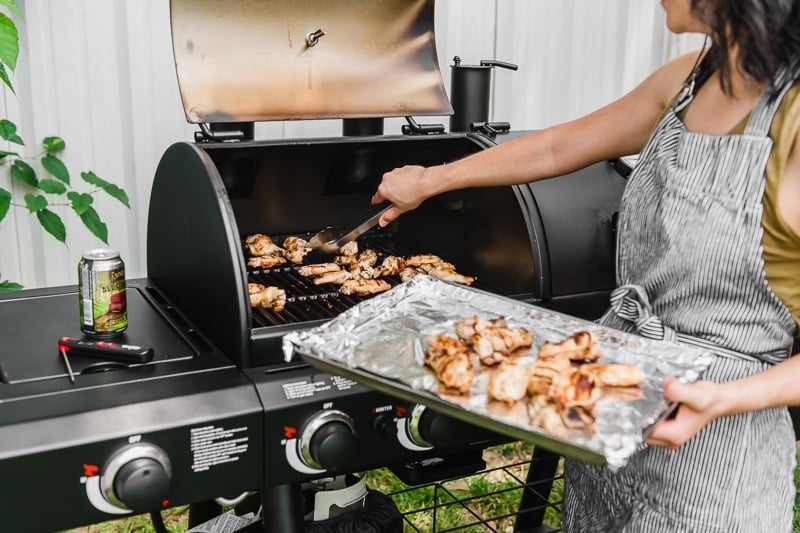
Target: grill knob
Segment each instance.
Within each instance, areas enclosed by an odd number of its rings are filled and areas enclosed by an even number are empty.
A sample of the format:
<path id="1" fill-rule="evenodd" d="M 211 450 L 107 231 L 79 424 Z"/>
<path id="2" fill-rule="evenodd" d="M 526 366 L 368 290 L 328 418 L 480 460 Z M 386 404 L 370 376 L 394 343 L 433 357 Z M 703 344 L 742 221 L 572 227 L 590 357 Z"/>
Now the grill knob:
<path id="1" fill-rule="evenodd" d="M 160 448 L 151 444 L 139 443 L 122 448 L 105 465 L 100 482 L 102 494 L 111 503 L 119 507 L 138 512 L 152 511 L 164 507 L 169 492 L 171 476 L 171 466 L 167 454 Z"/>
<path id="2" fill-rule="evenodd" d="M 408 438 L 416 445 L 424 447 L 448 447 L 481 442 L 498 437 L 493 432 L 439 413 L 427 408 L 423 405 L 417 404 L 411 409 L 411 415 L 407 420 Z"/>
<path id="3" fill-rule="evenodd" d="M 313 468 L 330 469 L 339 469 L 350 465 L 356 456 L 356 436 L 354 422 L 347 414 L 337 410 L 327 410 L 313 416 L 306 424 L 302 430 L 298 442 L 300 449 L 300 457 L 305 464 Z"/>

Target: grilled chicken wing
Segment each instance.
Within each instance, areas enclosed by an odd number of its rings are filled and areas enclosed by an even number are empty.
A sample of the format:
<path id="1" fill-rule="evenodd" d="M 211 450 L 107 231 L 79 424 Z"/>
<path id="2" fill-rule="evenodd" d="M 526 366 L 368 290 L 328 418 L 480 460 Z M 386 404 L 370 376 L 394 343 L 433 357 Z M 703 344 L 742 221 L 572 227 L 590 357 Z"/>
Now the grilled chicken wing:
<path id="1" fill-rule="evenodd" d="M 586 364 L 581 367 L 584 371 L 593 373 L 602 385 L 610 387 L 631 387 L 639 385 L 645 381 L 645 375 L 643 371 L 635 365 L 625 364 L 596 364 Z"/>
<path id="2" fill-rule="evenodd" d="M 379 275 L 386 276 L 391 276 L 398 275 L 405 267 L 405 261 L 401 257 L 389 255 L 391 256 L 385 256 L 379 268 Z"/>
<path id="3" fill-rule="evenodd" d="M 253 234 L 246 237 L 245 243 L 251 256 L 258 256 L 283 255 L 283 249 L 274 243 L 269 236 L 261 234 Z"/>
<path id="4" fill-rule="evenodd" d="M 584 361 L 582 362 L 596 361 L 601 355 L 595 333 L 587 331 L 580 331 L 561 341 L 556 343 L 543 343 L 538 353 L 538 359 L 545 359 L 557 357 L 566 357 L 573 361 Z"/>
<path id="5" fill-rule="evenodd" d="M 311 250 L 306 240 L 295 236 L 290 236 L 285 239 L 283 243 L 283 247 L 285 251 L 285 256 L 292 264 L 302 264 L 304 258 Z"/>
<path id="6" fill-rule="evenodd" d="M 298 268 L 298 274 L 305 277 L 318 276 L 330 272 L 342 271 L 341 270 L 340 266 L 334 263 L 316 263 L 318 264 L 305 265 Z"/>
<path id="7" fill-rule="evenodd" d="M 487 365 L 498 364 L 515 351 L 532 345 L 532 339 L 527 329 L 523 328 L 509 328 L 503 319 L 488 320 L 473 316 L 457 322 L 455 326 L 457 334 L 466 341 L 467 345 L 477 353 L 483 363 Z"/>
<path id="8" fill-rule="evenodd" d="M 248 289 L 251 306 L 256 307 L 260 307 L 273 310 L 277 312 L 282 311 L 286 303 L 286 294 L 284 290 L 274 286 L 265 286 L 259 283 L 248 283 Z"/>
<path id="9" fill-rule="evenodd" d="M 436 278 L 446 281 L 448 281 L 465 285 L 470 285 L 474 282 L 475 278 L 470 276 L 466 276 L 456 272 L 454 268 L 448 268 L 449 262 L 444 265 L 434 264 L 424 264 L 417 268 L 422 272 Z"/>
<path id="10" fill-rule="evenodd" d="M 328 284 L 337 284 L 341 285 L 347 281 L 352 279 L 352 274 L 345 270 L 338 270 L 334 271 L 326 272 L 315 277 L 312 280 L 315 285 Z"/>
<path id="11" fill-rule="evenodd" d="M 462 342 L 452 337 L 445 335 L 438 335 L 427 339 L 428 347 L 426 351 L 425 364 L 434 370 L 437 378 L 446 389 L 462 394 L 469 393 L 474 377 L 471 354 L 468 347 Z"/>
<path id="12" fill-rule="evenodd" d="M 254 256 L 247 259 L 247 266 L 254 268 L 263 268 L 267 269 L 276 267 L 285 264 L 286 260 L 284 257 L 275 255 L 265 255 L 261 256 Z"/>
<path id="13" fill-rule="evenodd" d="M 513 361 L 504 361 L 495 368 L 490 375 L 487 385 L 487 394 L 489 398 L 504 402 L 510 405 L 526 396 L 528 384 L 527 369 Z"/>
<path id="14" fill-rule="evenodd" d="M 347 243 L 340 247 L 339 252 L 340 256 L 355 256 L 358 252 L 358 246 L 357 241 L 352 241 Z"/>
<path id="15" fill-rule="evenodd" d="M 350 279 L 343 282 L 339 290 L 340 293 L 347 295 L 366 296 L 383 292 L 390 289 L 391 285 L 383 279 Z"/>
<path id="16" fill-rule="evenodd" d="M 418 267 L 424 264 L 430 264 L 441 263 L 444 261 L 441 257 L 434 255 L 415 255 L 406 258 L 405 262 L 406 266 L 413 267 Z"/>
<path id="17" fill-rule="evenodd" d="M 558 375 L 572 367 L 572 363 L 566 358 L 552 358 L 554 359 L 537 360 L 528 367 L 528 391 L 531 395 L 542 394 L 547 394 L 554 380 Z"/>

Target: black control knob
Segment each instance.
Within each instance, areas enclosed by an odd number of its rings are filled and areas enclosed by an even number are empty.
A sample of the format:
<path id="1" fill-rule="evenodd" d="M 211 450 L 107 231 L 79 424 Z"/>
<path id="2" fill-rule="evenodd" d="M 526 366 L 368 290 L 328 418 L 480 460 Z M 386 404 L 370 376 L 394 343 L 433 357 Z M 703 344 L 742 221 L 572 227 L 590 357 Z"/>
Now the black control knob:
<path id="1" fill-rule="evenodd" d="M 162 503 L 168 496 L 170 485 L 170 477 L 160 462 L 149 458 L 139 458 L 125 464 L 119 471 L 115 477 L 114 484 L 114 492 L 119 500 L 132 510 L 141 512 L 154 510 L 162 508 Z"/>
<path id="2" fill-rule="evenodd" d="M 299 439 L 300 455 L 303 462 L 307 465 L 314 468 L 331 469 L 343 468 L 352 463 L 356 453 L 356 437 L 354 423 L 350 417 L 341 411 L 329 410 L 317 414 L 309 420 L 303 428 Z"/>
<path id="3" fill-rule="evenodd" d="M 108 501 L 118 507 L 138 512 L 144 512 L 160 509 L 168 497 L 171 478 L 171 466 L 167 454 L 160 448 L 154 445 L 145 443 L 138 443 L 123 448 L 113 455 L 104 467 L 100 482 L 103 495 Z"/>
<path id="4" fill-rule="evenodd" d="M 483 442 L 497 437 L 497 434 L 482 428 L 442 414 L 418 404 L 412 410 L 412 414 L 408 421 L 409 427 L 409 435 L 412 441 L 421 446 L 448 447 Z"/>

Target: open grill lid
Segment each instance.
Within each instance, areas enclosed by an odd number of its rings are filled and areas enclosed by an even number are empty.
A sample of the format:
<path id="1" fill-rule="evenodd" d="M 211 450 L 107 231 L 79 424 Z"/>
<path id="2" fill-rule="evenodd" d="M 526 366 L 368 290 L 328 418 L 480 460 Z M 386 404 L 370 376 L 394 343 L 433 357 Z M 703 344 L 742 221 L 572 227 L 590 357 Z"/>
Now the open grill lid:
<path id="1" fill-rule="evenodd" d="M 421 115 L 448 115 L 452 113 L 438 65 L 433 26 L 434 0 L 227 0 L 171 0 L 172 38 L 178 81 L 187 121 L 193 123 L 240 122 L 321 118 L 370 118 Z"/>

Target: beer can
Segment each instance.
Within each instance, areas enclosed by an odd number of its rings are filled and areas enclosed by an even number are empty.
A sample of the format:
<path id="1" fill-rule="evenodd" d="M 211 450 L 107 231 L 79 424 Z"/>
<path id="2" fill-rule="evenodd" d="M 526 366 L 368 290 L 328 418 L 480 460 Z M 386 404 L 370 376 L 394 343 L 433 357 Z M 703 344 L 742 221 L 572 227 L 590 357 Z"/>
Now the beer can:
<path id="1" fill-rule="evenodd" d="M 111 337 L 119 334 L 127 328 L 128 322 L 126 300 L 125 267 L 119 253 L 113 250 L 100 248 L 86 251 L 78 264 L 79 290 L 79 311 L 81 331 L 89 335 L 99 337 Z"/>

